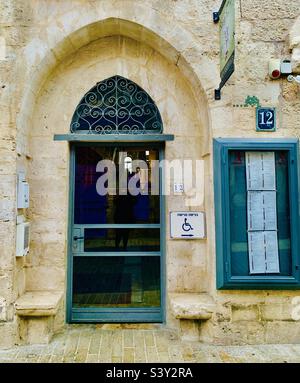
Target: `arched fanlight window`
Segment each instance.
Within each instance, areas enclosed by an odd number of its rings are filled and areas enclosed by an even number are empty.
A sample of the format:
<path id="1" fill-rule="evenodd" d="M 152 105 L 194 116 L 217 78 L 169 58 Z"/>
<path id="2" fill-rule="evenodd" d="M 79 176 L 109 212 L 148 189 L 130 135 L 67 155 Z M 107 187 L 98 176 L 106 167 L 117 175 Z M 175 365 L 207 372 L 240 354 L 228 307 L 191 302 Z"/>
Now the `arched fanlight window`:
<path id="1" fill-rule="evenodd" d="M 158 134 L 162 133 L 163 128 L 162 121 L 159 111 L 154 102 L 151 98 L 143 89 L 133 82 L 120 76 L 114 76 L 96 84 L 92 89 L 85 94 L 76 109 L 71 122 L 71 133 L 78 133 L 118 134 L 132 134 L 136 133 L 141 134 L 153 133 Z"/>

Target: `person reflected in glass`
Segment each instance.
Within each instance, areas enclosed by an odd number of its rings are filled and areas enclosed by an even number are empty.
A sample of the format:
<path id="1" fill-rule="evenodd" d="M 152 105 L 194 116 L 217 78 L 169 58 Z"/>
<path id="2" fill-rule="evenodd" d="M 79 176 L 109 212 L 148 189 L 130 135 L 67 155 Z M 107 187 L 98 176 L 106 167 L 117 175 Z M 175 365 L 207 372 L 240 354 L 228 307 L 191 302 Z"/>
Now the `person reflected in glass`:
<path id="1" fill-rule="evenodd" d="M 130 224 L 135 223 L 134 213 L 135 197 L 130 194 L 127 187 L 127 195 L 117 195 L 115 201 L 115 205 L 114 220 L 116 224 Z M 126 251 L 128 243 L 130 230 L 129 228 L 117 228 L 116 231 L 115 244 L 116 250 L 120 249 L 121 242 L 123 241 L 123 251 Z"/>

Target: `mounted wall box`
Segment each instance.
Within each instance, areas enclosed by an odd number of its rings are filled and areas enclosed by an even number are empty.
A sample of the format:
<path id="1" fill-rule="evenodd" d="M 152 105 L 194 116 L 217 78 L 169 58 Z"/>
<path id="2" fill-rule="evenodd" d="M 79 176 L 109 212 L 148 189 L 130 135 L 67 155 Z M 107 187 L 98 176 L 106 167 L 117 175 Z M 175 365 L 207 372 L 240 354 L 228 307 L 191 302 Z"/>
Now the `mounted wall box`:
<path id="1" fill-rule="evenodd" d="M 23 172 L 19 172 L 18 175 L 17 195 L 17 207 L 18 209 L 27 208 L 29 207 L 29 185 L 25 180 L 25 173 Z"/>
<path id="2" fill-rule="evenodd" d="M 22 216 L 18 217 L 17 216 L 17 220 L 16 241 L 16 256 L 19 257 L 26 256 L 29 250 L 29 232 L 30 226 L 29 222 L 25 222 L 25 218 Z"/>
<path id="3" fill-rule="evenodd" d="M 270 78 L 274 80 L 275 79 L 279 79 L 281 75 L 281 60 L 279 59 L 273 59 L 269 60 L 269 74 Z"/>
<path id="4" fill-rule="evenodd" d="M 283 60 L 281 63 L 281 73 L 287 75 L 287 74 L 291 74 L 292 72 L 292 65 L 290 60 Z"/>

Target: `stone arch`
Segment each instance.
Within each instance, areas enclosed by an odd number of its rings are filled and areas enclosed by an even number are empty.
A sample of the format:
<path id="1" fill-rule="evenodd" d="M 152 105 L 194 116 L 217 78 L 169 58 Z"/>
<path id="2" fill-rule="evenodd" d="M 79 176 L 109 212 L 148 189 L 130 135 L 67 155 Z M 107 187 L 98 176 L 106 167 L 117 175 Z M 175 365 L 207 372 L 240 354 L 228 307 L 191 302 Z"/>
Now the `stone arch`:
<path id="1" fill-rule="evenodd" d="M 211 152 L 209 103 L 213 100 L 208 96 L 218 84 L 219 80 L 217 65 L 212 59 L 208 58 L 201 46 L 190 32 L 168 20 L 156 11 L 147 12 L 147 7 L 141 6 L 144 13 L 126 11 L 124 7 L 126 2 L 121 1 L 119 12 L 112 9 L 106 13 L 106 18 L 97 14 L 88 12 L 84 17 L 78 16 L 79 23 L 73 14 L 68 16 L 64 15 L 55 22 L 69 25 L 54 33 L 53 39 L 46 42 L 36 40 L 26 47 L 28 60 L 24 62 L 24 71 L 28 80 L 22 99 L 21 110 L 19 116 L 19 130 L 25 136 L 30 137 L 30 152 L 33 158 L 29 166 L 30 180 L 35 193 L 33 197 L 34 205 L 30 210 L 30 217 L 33 223 L 32 267 L 28 267 L 26 272 L 29 289 L 51 289 L 53 285 L 63 286 L 65 269 L 61 266 L 64 261 L 61 256 L 51 259 L 52 254 L 65 254 L 66 233 L 65 226 L 67 203 L 67 176 L 68 147 L 49 141 L 54 137 L 48 132 L 38 132 L 37 126 L 42 124 L 44 114 L 35 112 L 43 101 L 41 96 L 59 67 L 65 63 L 71 63 L 74 56 L 83 49 L 91 44 L 113 38 L 130 39 L 146 46 L 160 55 L 178 71 L 189 87 L 193 104 L 189 109 L 196 111 L 189 123 L 189 131 L 177 139 L 177 147 L 170 145 L 168 149 L 169 158 L 177 157 L 179 148 L 183 158 L 199 158 L 203 154 Z M 203 291 L 207 288 L 202 265 L 196 264 L 200 253 L 206 258 L 206 244 L 194 245 L 191 252 L 193 260 L 188 269 L 186 275 L 194 274 L 196 278 L 187 278 L 177 283 L 176 278 L 171 278 L 170 286 L 173 291 L 181 284 L 188 286 L 188 291 Z M 115 74 L 125 75 L 116 70 L 112 73 L 97 72 L 99 77 L 74 90 L 80 97 L 98 81 Z M 46 198 L 62 198 L 50 213 L 46 208 Z M 165 125 L 166 132 L 177 135 L 178 131 L 170 123 Z M 74 105 L 73 112 L 80 100 L 72 98 L 68 103 Z M 124 76 L 133 80 L 151 94 L 147 88 L 133 77 Z M 53 279 L 50 281 L 43 273 L 50 274 L 48 264 L 52 270 Z M 65 121 L 69 129 L 70 106 Z M 50 230 L 52 243 L 47 243 L 47 236 Z M 175 253 L 172 244 L 168 244 L 170 253 Z M 176 263 L 171 260 L 170 269 L 175 269 Z M 47 157 L 47 151 L 52 151 L 53 157 Z M 62 214 L 62 218 L 57 225 L 57 217 Z M 169 205 L 178 208 L 173 200 Z M 199 137 L 188 137 L 191 132 Z M 64 131 L 55 131 L 55 133 L 64 133 Z M 207 157 L 207 166 L 211 166 Z M 171 104 L 164 109 L 172 108 Z M 62 113 L 59 118 L 65 118 Z M 33 277 L 39 274 L 39 278 Z M 39 56 L 37 52 L 42 52 Z"/>
<path id="2" fill-rule="evenodd" d="M 75 109 L 83 95 L 99 81 L 117 75 L 128 78 L 133 81 L 150 94 L 161 115 L 165 134 L 174 134 L 177 138 L 166 145 L 165 154 L 167 159 L 201 159 L 202 126 L 197 116 L 197 101 L 187 80 L 176 65 L 170 63 L 146 44 L 138 43 L 133 39 L 117 36 L 109 36 L 95 41 L 81 48 L 63 62 L 52 72 L 40 93 L 34 110 L 30 141 L 30 151 L 32 158 L 29 165 L 29 181 L 32 186 L 31 198 L 33 202 L 29 212 L 32 224 L 31 241 L 31 252 L 28 258 L 31 266 L 26 269 L 27 290 L 48 290 L 56 286 L 62 290 L 65 282 L 65 269 L 63 265 L 66 253 L 67 220 L 69 177 L 68 169 L 69 149 L 68 144 L 53 142 L 53 134 L 69 133 L 71 119 Z M 196 243 L 186 254 L 183 262 L 186 272 L 184 277 L 178 277 L 177 261 L 170 255 L 168 262 L 169 268 L 168 281 L 170 292 L 185 288 L 195 292 L 205 290 L 204 266 L 198 262 L 199 254 L 203 255 L 204 260 L 207 255 L 206 244 Z M 185 209 L 185 201 L 169 197 L 167 203 L 167 210 Z M 168 254 L 175 254 L 177 258 L 182 256 L 181 250 L 174 248 L 174 243 L 168 241 L 167 248 Z M 49 200 L 57 202 L 49 209 Z M 197 170 L 193 167 L 194 175 Z M 135 56 L 136 51 L 141 53 Z"/>
<path id="3" fill-rule="evenodd" d="M 24 70 L 29 80 L 26 85 L 23 93 L 17 126 L 22 125 L 22 135 L 27 136 L 32 122 L 31 117 L 35 104 L 36 99 L 45 82 L 56 66 L 83 46 L 91 42 L 104 37 L 118 35 L 128 37 L 148 45 L 177 66 L 192 85 L 192 90 L 202 110 L 199 116 L 203 126 L 206 130 L 203 143 L 203 152 L 207 152 L 210 140 L 210 123 L 208 90 L 211 94 L 219 81 L 218 69 L 216 63 L 202 52 L 201 47 L 192 34 L 181 26 L 167 19 L 151 7 L 150 15 L 148 8 L 141 4 L 120 2 L 120 6 L 109 6 L 105 13 L 110 17 L 102 18 L 89 4 L 85 18 L 77 10 L 64 14 L 56 20 L 56 25 L 64 26 L 55 32 L 47 44 L 38 38 L 31 41 L 29 45 L 24 48 L 24 55 L 27 59 L 24 64 Z"/>

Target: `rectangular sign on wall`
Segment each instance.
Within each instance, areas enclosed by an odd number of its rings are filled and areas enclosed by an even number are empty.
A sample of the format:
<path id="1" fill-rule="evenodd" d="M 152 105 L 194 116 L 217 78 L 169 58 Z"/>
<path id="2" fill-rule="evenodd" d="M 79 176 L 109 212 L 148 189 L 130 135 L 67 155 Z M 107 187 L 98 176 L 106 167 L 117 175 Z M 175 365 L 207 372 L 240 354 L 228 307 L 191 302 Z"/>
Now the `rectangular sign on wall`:
<path id="1" fill-rule="evenodd" d="M 170 212 L 170 234 L 171 238 L 176 239 L 201 239 L 205 238 L 206 233 L 205 232 L 205 216 L 204 212 Z"/>
<path id="2" fill-rule="evenodd" d="M 257 108 L 256 111 L 256 131 L 267 131 L 271 132 L 276 131 L 276 109 L 274 108 L 269 108 L 263 107 L 265 108 Z"/>
<path id="3" fill-rule="evenodd" d="M 222 5 L 220 12 L 220 31 L 220 65 L 221 79 L 223 79 L 229 72 L 234 70 L 234 63 L 235 41 L 235 5 L 234 0 L 225 0 Z"/>
<path id="4" fill-rule="evenodd" d="M 218 89 L 215 90 L 215 99 L 221 99 L 221 90 L 230 77 L 234 71 L 235 45 L 235 0 L 223 0 L 219 11 L 214 13 L 214 21 L 219 23 L 220 49 L 220 72 L 221 82 Z"/>

